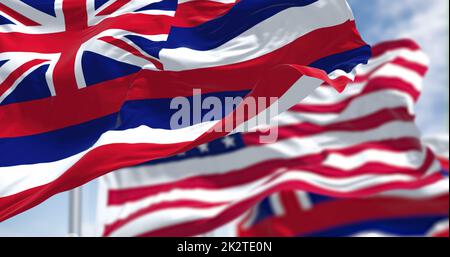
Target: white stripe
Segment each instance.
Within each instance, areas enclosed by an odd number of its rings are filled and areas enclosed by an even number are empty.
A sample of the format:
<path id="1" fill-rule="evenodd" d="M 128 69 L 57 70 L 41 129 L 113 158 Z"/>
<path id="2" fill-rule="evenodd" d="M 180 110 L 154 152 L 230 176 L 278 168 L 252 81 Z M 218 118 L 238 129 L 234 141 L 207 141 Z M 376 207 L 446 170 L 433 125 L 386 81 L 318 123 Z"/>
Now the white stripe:
<path id="1" fill-rule="evenodd" d="M 320 87 L 302 101 L 300 105 L 328 105 L 340 103 L 354 96 L 363 97 L 358 95 L 362 93 L 370 81 L 359 83 L 351 84 L 341 93 L 337 92 L 334 88 L 328 86 L 324 86 Z M 416 89 L 421 83 L 418 79 L 413 81 L 407 76 L 411 73 L 400 73 L 393 76 L 389 72 L 384 78 L 397 78 L 406 82 L 411 83 L 411 86 Z M 369 79 L 380 78 L 384 77 L 382 71 L 380 73 L 376 73 Z M 398 65 L 392 64 L 392 66 L 396 66 L 400 69 L 408 69 Z M 398 91 L 400 90 L 393 89 L 392 90 Z M 414 71 L 408 71 L 415 73 Z M 424 79 L 419 76 L 422 80 Z"/>
<path id="2" fill-rule="evenodd" d="M 303 210 L 307 211 L 312 209 L 313 208 L 313 204 L 310 198 L 309 199 L 309 194 L 303 191 L 294 191 L 295 194 L 298 200 L 298 202 Z"/>
<path id="3" fill-rule="evenodd" d="M 241 150 L 217 156 L 211 156 L 207 158 L 197 158 L 178 161 L 147 166 L 142 166 L 123 169 L 109 174 L 105 177 L 108 181 L 108 187 L 112 189 L 118 189 L 131 188 L 154 185 L 171 182 L 201 175 L 221 174 L 235 170 L 241 169 L 266 161 L 276 159 L 288 159 L 321 152 L 325 149 L 341 149 L 365 142 L 406 137 L 417 137 L 419 132 L 413 123 L 393 122 L 372 130 L 361 132 L 331 132 L 324 135 L 319 135 L 303 138 L 294 138 L 262 146 L 247 147 Z"/>
<path id="4" fill-rule="evenodd" d="M 137 236 L 145 233 L 154 230 L 174 225 L 178 222 L 182 221 L 187 222 L 198 220 L 205 218 L 210 218 L 215 216 L 221 213 L 227 206 L 219 206 L 219 207 L 196 209 L 189 208 L 185 208 L 169 209 L 151 213 L 147 215 L 142 216 L 123 226 L 116 230 L 108 236 L 115 237 L 128 237 Z"/>
<path id="5" fill-rule="evenodd" d="M 367 82 L 359 83 L 349 84 L 341 94 L 334 88 L 330 86 L 322 86 L 318 88 L 311 94 L 302 101 L 300 105 L 328 105 L 338 103 L 343 101 L 353 96 L 360 94 L 366 86 Z"/>
<path id="6" fill-rule="evenodd" d="M 283 112 L 287 110 L 299 102 L 310 94 L 324 82 L 316 78 L 305 76 L 301 76 L 299 80 L 293 85 L 285 93 L 270 106 L 256 116 L 249 120 L 245 123 L 237 127 L 232 133 L 243 132 L 249 131 L 253 128 L 257 127 L 257 125 L 261 125 L 262 121 L 266 121 L 268 120 L 276 122 L 276 117 Z M 278 125 L 272 122 L 270 125 Z"/>
<path id="7" fill-rule="evenodd" d="M 449 178 L 445 178 L 437 182 L 418 189 L 412 190 L 393 190 L 379 194 L 379 196 L 397 197 L 413 199 L 422 199 L 433 198 L 438 196 L 449 195 Z M 433 167 L 438 168 L 438 165 Z"/>
<path id="8" fill-rule="evenodd" d="M 249 211 L 249 215 L 247 219 L 246 218 L 242 224 L 242 227 L 245 229 L 249 229 L 254 223 L 257 217 L 258 213 L 256 206 Z M 245 215 L 242 215 L 245 219 L 246 215 L 247 214 L 243 214 Z M 214 233 L 215 235 L 216 230 L 215 230 L 211 233 Z M 226 223 L 225 227 L 228 226 Z M 269 199 L 271 197 L 270 195 Z M 237 235 L 238 234 L 234 235 L 237 236 Z"/>
<path id="9" fill-rule="evenodd" d="M 349 156 L 333 153 L 329 154 L 323 164 L 329 167 L 340 169 L 348 171 L 359 168 L 368 163 L 373 162 L 392 166 L 402 168 L 406 168 L 415 169 L 423 165 L 427 155 L 424 155 L 424 151 L 405 151 L 396 153 L 396 152 L 381 150 L 369 149 L 354 155 Z"/>
<path id="10" fill-rule="evenodd" d="M 147 143 L 164 144 L 170 144 L 193 141 L 210 129 L 216 122 L 209 122 L 182 129 L 176 130 L 169 130 L 153 129 L 143 126 L 133 129 L 122 131 L 109 131 L 103 134 L 95 144 L 87 150 L 75 155 L 62 160 L 48 163 L 43 163 L 5 167 L 0 167 L 0 197 L 3 197 L 15 194 L 25 190 L 49 183 L 53 181 L 66 172 L 71 167 L 87 154 L 96 148 L 110 144 L 116 144 L 120 143 L 131 144 Z"/>
<path id="11" fill-rule="evenodd" d="M 321 0 L 310 5 L 303 7 L 293 7 L 283 11 L 263 21 L 247 31 L 215 49 L 204 51 L 193 50 L 188 48 L 164 49 L 160 52 L 160 58 L 163 63 L 166 70 L 171 70 L 176 71 L 219 66 L 242 62 L 260 57 L 276 50 L 317 29 L 339 25 L 349 20 L 353 20 L 353 16 L 345 0 Z"/>
<path id="12" fill-rule="evenodd" d="M 393 90 L 383 90 L 361 96 L 352 101 L 343 112 L 337 114 L 333 113 L 310 113 L 289 111 L 281 114 L 274 118 L 274 124 L 278 124 L 280 126 L 284 126 L 296 124 L 303 122 L 309 122 L 315 124 L 324 126 L 347 121 L 351 124 L 352 120 L 357 119 L 364 118 L 379 111 L 392 108 L 406 107 L 412 116 L 414 113 L 414 99 L 409 94 Z M 381 100 L 384 105 L 379 105 Z"/>
<path id="13" fill-rule="evenodd" d="M 357 71 L 359 76 L 363 76 L 367 74 L 380 66 L 390 62 L 394 60 L 399 57 L 413 63 L 419 64 L 427 67 L 430 63 L 428 56 L 420 50 L 411 50 L 404 48 L 392 50 L 386 52 L 380 56 L 370 59 L 367 65 L 362 65 Z"/>
<path id="14" fill-rule="evenodd" d="M 273 209 L 275 215 L 278 216 L 282 216 L 285 214 L 285 210 L 281 201 L 281 198 L 280 193 L 275 193 L 268 198 L 271 206 Z"/>
<path id="15" fill-rule="evenodd" d="M 412 85 L 416 90 L 421 91 L 422 87 L 423 79 L 423 77 L 417 73 L 407 68 L 398 65 L 387 63 L 382 67 L 378 70 L 376 71 L 370 76 L 369 80 L 372 79 L 382 77 L 394 78 L 398 78 Z"/>
<path id="16" fill-rule="evenodd" d="M 313 93 L 303 100 L 301 104 L 327 105 L 341 102 L 353 96 L 360 94 L 367 85 L 368 81 L 364 81 L 366 82 L 351 84 L 341 93 L 337 92 L 334 88 L 328 86 L 326 87 L 320 87 Z M 422 51 L 412 51 L 404 49 L 398 49 L 400 50 L 389 51 L 381 56 L 374 59 L 369 60 L 369 64 L 365 65 L 361 65 L 357 67 L 357 72 L 358 76 L 363 76 L 372 71 L 386 64 L 390 61 L 400 57 L 421 65 L 428 66 L 428 58 Z M 416 73 L 416 78 L 418 74 L 414 71 L 397 64 L 389 63 L 390 67 L 394 66 L 411 72 L 400 72 L 394 76 L 409 82 L 408 77 L 411 73 Z M 373 74 L 369 79 L 382 77 L 383 72 Z M 411 83 L 416 89 L 419 80 L 420 79 L 416 79 Z M 392 77 L 392 73 L 387 73 L 388 77 Z M 420 74 L 419 77 L 423 79 Z"/>

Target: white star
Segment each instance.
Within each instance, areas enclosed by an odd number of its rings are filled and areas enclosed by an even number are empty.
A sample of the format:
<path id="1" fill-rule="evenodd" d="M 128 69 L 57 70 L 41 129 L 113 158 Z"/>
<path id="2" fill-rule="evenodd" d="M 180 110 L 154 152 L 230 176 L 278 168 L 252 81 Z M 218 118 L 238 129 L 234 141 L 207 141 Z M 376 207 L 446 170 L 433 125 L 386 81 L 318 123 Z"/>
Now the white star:
<path id="1" fill-rule="evenodd" d="M 203 145 L 199 145 L 198 148 L 201 153 L 205 153 L 209 152 L 209 149 L 208 144 L 201 144 Z"/>
<path id="2" fill-rule="evenodd" d="M 235 139 L 232 137 L 224 137 L 222 140 L 223 145 L 224 143 L 225 148 L 231 148 L 236 146 Z"/>
<path id="3" fill-rule="evenodd" d="M 182 152 L 184 153 L 180 153 L 176 156 L 182 157 L 186 156 L 186 152 Z"/>

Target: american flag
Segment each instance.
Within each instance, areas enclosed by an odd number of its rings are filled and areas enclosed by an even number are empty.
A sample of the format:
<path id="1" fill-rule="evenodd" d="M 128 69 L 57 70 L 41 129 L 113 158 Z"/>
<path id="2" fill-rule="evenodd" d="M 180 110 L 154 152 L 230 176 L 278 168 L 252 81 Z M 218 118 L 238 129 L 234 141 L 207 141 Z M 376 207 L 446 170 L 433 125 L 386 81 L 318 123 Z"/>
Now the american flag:
<path id="1" fill-rule="evenodd" d="M 414 122 L 414 105 L 420 94 L 423 77 L 427 71 L 428 59 L 415 42 L 407 40 L 381 43 L 373 48 L 373 56 L 368 65 L 359 69 L 354 83 L 341 94 L 328 86 L 321 87 L 299 104 L 277 117 L 280 132 L 277 141 L 271 144 L 262 144 L 256 139 L 263 133 L 259 132 L 237 133 L 198 147 L 181 155 L 114 172 L 102 178 L 99 206 L 99 225 L 103 236 L 189 236 L 202 234 L 214 229 L 236 218 L 267 196 L 279 191 L 294 190 L 304 191 L 335 198 L 368 197 L 388 191 L 404 189 L 419 189 L 436 183 L 442 179 L 439 163 L 432 151 L 422 144 L 419 132 Z"/>
<path id="2" fill-rule="evenodd" d="M 341 91 L 352 77 L 356 66 L 367 61 L 371 51 L 358 34 L 352 12 L 345 0 L 219 0 L 1 0 L 0 5 L 0 143 L 0 222 L 32 207 L 55 194 L 74 188 L 111 171 L 184 152 L 225 135 L 215 129 L 230 119 L 241 106 L 211 120 L 193 122 L 175 130 L 169 125 L 173 112 L 170 107 L 171 100 L 179 96 L 194 98 L 194 89 L 200 89 L 203 95 L 253 97 L 257 99 L 278 98 L 279 105 L 286 109 L 301 100 L 325 80 Z M 254 116 L 246 114 L 239 120 L 243 125 Z M 254 115 L 271 111 L 269 107 Z"/>

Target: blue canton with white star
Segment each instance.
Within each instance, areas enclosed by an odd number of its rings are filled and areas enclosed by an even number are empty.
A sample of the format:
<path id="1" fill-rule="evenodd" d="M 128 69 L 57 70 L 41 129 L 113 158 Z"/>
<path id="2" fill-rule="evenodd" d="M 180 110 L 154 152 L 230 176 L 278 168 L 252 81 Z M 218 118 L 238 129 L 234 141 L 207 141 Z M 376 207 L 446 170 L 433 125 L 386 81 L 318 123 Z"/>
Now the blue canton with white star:
<path id="1" fill-rule="evenodd" d="M 200 145 L 184 153 L 182 153 L 172 157 L 155 160 L 141 165 L 139 166 L 145 166 L 164 163 L 169 162 L 173 162 L 178 161 L 195 158 L 202 158 L 224 154 L 233 152 L 241 149 L 245 147 L 242 137 L 240 133 L 235 133 L 237 134 L 230 135 L 202 145 Z"/>

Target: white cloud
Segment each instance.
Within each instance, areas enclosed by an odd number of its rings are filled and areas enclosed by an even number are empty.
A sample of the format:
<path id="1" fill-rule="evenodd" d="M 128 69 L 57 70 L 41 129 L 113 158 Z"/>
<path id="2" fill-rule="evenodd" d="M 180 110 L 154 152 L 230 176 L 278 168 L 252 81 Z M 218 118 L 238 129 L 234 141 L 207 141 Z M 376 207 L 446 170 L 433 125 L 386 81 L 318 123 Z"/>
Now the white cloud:
<path id="1" fill-rule="evenodd" d="M 370 43 L 399 38 L 411 38 L 420 44 L 425 52 L 430 56 L 431 62 L 430 70 L 424 83 L 424 88 L 422 96 L 417 107 L 418 119 L 418 123 L 425 134 L 429 134 L 448 131 L 448 82 L 448 40 L 449 36 L 448 27 L 448 1 L 438 0 L 381 0 L 371 1 L 351 0 L 356 8 L 366 8 L 365 12 L 372 11 L 375 15 L 367 26 L 367 23 L 362 32 Z M 358 17 L 363 20 L 366 17 Z"/>

